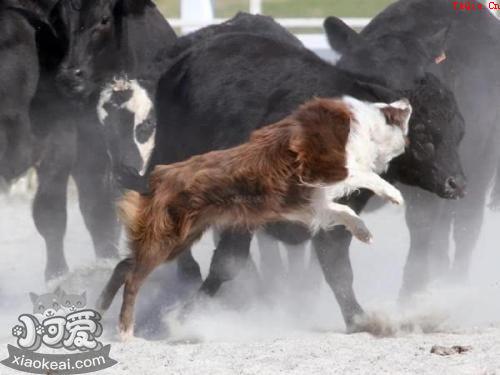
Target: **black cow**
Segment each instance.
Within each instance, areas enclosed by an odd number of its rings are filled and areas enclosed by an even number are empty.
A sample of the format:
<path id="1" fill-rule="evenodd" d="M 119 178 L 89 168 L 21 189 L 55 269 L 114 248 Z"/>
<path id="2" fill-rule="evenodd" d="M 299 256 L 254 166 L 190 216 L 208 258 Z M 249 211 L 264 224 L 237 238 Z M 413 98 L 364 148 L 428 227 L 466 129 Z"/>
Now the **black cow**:
<path id="1" fill-rule="evenodd" d="M 31 102 L 35 94 L 39 77 L 39 63 L 37 49 L 37 37 L 46 32 L 50 32 L 48 17 L 53 1 L 32 1 L 2 0 L 0 4 L 0 65 L 2 69 L 0 73 L 0 178 L 8 184 L 23 173 L 32 165 L 33 153 L 32 134 L 29 113 Z"/>
<path id="2" fill-rule="evenodd" d="M 405 271 L 402 298 L 426 286 L 430 280 L 440 277 L 462 280 L 467 278 L 471 254 L 476 244 L 483 220 L 487 192 L 498 165 L 500 136 L 498 104 L 500 93 L 500 80 L 496 67 L 500 51 L 500 25 L 497 19 L 483 6 L 476 11 L 466 12 L 455 9 L 453 2 L 446 0 L 400 0 L 390 6 L 375 18 L 359 35 L 336 19 L 332 18 L 325 23 L 333 47 L 344 53 L 339 65 L 351 71 L 381 78 L 392 77 L 391 72 L 396 71 L 396 80 L 392 80 L 392 85 L 401 85 L 397 72 L 406 70 L 416 60 L 415 51 L 422 51 L 421 69 L 434 72 L 454 93 L 465 119 L 467 130 L 460 153 L 469 183 L 466 199 L 455 202 L 442 201 L 431 195 L 412 189 L 405 189 L 407 204 L 407 222 L 410 230 L 411 244 Z M 451 264 L 448 256 L 449 234 L 452 227 L 455 243 L 455 257 Z M 439 51 L 432 37 L 444 34 L 446 41 Z M 428 147 L 427 154 L 437 154 L 437 150 Z M 424 141 L 422 141 L 423 152 L 427 149 Z"/>
<path id="3" fill-rule="evenodd" d="M 125 73 L 129 78 L 146 77 L 154 81 L 161 75 L 164 62 L 160 60 L 161 52 L 171 47 L 176 39 L 176 34 L 151 0 L 113 0 L 109 1 L 95 0 L 62 0 L 60 11 L 63 20 L 64 33 L 68 38 L 68 50 L 59 72 L 59 80 L 69 93 L 82 97 L 87 97 L 100 91 L 104 82 L 109 81 L 119 73 Z"/>
<path id="4" fill-rule="evenodd" d="M 402 91 L 392 91 L 365 77 L 343 71 L 325 62 L 303 47 L 254 33 L 227 32 L 209 38 L 180 53 L 179 58 L 161 79 L 156 100 L 158 123 L 156 142 L 151 161 L 150 169 L 159 164 L 167 164 L 215 149 L 231 147 L 246 140 L 252 130 L 284 117 L 300 103 L 316 95 L 329 97 L 346 94 L 373 101 L 391 101 L 402 96 Z M 440 152 L 433 156 L 431 166 L 451 167 L 446 178 L 431 175 L 419 182 L 421 186 L 448 197 L 455 197 L 461 194 L 459 185 L 455 189 L 449 186 L 449 179 L 461 180 L 460 164 L 449 164 L 447 159 L 456 157 L 456 148 L 460 140 L 463 124 L 452 95 L 433 76 L 420 76 L 413 84 L 414 92 L 408 92 L 417 110 L 412 126 L 413 137 L 409 151 L 418 146 L 414 140 L 416 132 L 424 135 L 444 132 L 453 134 L 454 149 L 445 147 L 440 137 L 432 138 L 431 143 Z M 349 329 L 356 329 L 354 316 L 363 313 L 352 292 L 352 273 L 347 252 L 328 251 L 332 240 L 351 242 L 343 228 L 328 233 L 322 232 L 314 238 L 313 242 L 327 281 L 334 291 Z M 228 232 L 224 247 L 217 247 L 208 277 L 201 290 L 213 295 L 223 281 L 232 279 L 248 254 L 251 233 Z M 416 170 L 424 172 L 430 165 L 409 155 L 393 164 L 394 178 L 404 178 L 400 171 Z M 370 196 L 366 191 L 348 202 L 359 212 Z M 437 114 L 426 110 L 430 105 L 447 107 Z M 421 91 L 433 93 L 424 97 L 420 107 L 418 102 Z M 117 272 L 131 265 L 123 262 Z M 289 234 L 298 227 L 293 224 L 293 229 L 283 231 Z M 421 129 L 414 129 L 418 123 Z"/>
<path id="5" fill-rule="evenodd" d="M 65 273 L 68 268 L 64 257 L 63 242 L 66 225 L 66 193 L 69 176 L 73 176 L 78 189 L 80 208 L 94 245 L 98 257 L 117 257 L 116 245 L 119 237 L 119 228 L 114 205 L 117 194 L 105 141 L 96 111 L 100 89 L 116 75 L 122 74 L 154 80 L 161 74 L 161 62 L 157 55 L 175 41 L 175 33 L 151 1 L 116 0 L 112 1 L 98 1 L 60 0 L 53 9 L 50 20 L 60 39 L 41 48 L 48 60 L 42 75 L 40 88 L 35 98 L 32 111 L 38 138 L 37 168 L 39 184 L 33 208 L 33 214 L 37 228 L 45 240 L 47 249 L 46 279 Z"/>

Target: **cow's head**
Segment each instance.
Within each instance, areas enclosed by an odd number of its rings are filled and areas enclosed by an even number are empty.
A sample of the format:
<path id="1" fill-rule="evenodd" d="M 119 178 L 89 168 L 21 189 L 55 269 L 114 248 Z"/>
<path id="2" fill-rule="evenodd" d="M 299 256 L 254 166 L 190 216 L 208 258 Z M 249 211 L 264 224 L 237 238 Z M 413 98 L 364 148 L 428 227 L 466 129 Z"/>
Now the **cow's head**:
<path id="1" fill-rule="evenodd" d="M 465 124 L 452 92 L 445 87 L 437 77 L 427 74 L 411 92 L 410 99 L 414 109 L 414 114 L 410 123 L 409 138 L 410 142 L 407 151 L 392 164 L 400 181 L 410 185 L 417 185 L 425 189 L 436 193 L 443 198 L 455 199 L 463 197 L 465 193 L 466 181 L 462 168 L 458 151 L 460 143 L 464 135 Z"/>
<path id="2" fill-rule="evenodd" d="M 62 0 L 58 6 L 54 22 L 63 35 L 67 37 L 67 53 L 59 69 L 58 81 L 68 94 L 77 96 L 86 97 L 98 90 L 106 80 L 118 71 L 127 69 L 126 62 L 123 53 L 127 47 L 123 36 L 127 30 L 126 17 L 135 17 L 141 15 L 148 6 L 153 6 L 150 0 Z"/>
<path id="3" fill-rule="evenodd" d="M 388 86 L 397 89 L 410 89 L 415 81 L 423 77 L 425 71 L 429 64 L 440 63 L 446 58 L 445 49 L 445 44 L 448 33 L 448 26 L 430 28 L 428 32 L 418 36 L 405 31 L 399 31 L 383 33 L 368 37 L 357 33 L 341 20 L 335 17 L 330 17 L 325 20 L 324 25 L 330 45 L 333 49 L 342 55 L 338 66 L 347 70 L 354 72 L 377 77 L 383 79 Z"/>
<path id="4" fill-rule="evenodd" d="M 140 175 L 144 175 L 154 146 L 156 123 L 153 104 L 145 88 L 140 85 L 138 81 L 123 78 L 115 80 L 101 92 L 97 110 L 99 119 L 102 125 L 107 146 L 115 171 L 134 171 Z"/>
<path id="5" fill-rule="evenodd" d="M 412 90 L 405 92 L 395 91 L 371 82 L 358 82 L 359 87 L 373 100 L 387 102 L 391 101 L 403 94 L 409 98 L 413 108 L 413 112 L 409 126 L 409 142 L 404 154 L 391 162 L 389 173 L 399 181 L 411 185 L 417 186 L 437 194 L 441 197 L 451 199 L 457 199 L 464 195 L 466 184 L 458 152 L 459 146 L 464 134 L 464 122 L 452 92 L 445 87 L 439 79 L 430 74 L 426 74 L 415 86 Z"/>

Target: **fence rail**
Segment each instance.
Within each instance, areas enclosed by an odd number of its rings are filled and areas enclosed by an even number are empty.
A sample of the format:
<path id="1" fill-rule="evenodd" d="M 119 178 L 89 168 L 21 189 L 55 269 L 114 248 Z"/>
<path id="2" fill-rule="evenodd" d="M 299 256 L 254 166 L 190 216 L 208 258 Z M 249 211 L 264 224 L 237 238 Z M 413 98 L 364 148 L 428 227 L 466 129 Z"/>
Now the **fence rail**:
<path id="1" fill-rule="evenodd" d="M 323 24 L 324 18 L 277 18 L 276 21 L 285 27 L 294 28 L 322 28 Z M 168 22 L 174 27 L 185 28 L 200 28 L 215 23 L 220 23 L 225 21 L 228 19 L 220 18 L 192 20 L 186 20 L 178 18 L 172 19 L 168 18 Z M 343 21 L 351 27 L 356 28 L 364 28 L 369 22 L 371 18 L 343 18 Z"/>

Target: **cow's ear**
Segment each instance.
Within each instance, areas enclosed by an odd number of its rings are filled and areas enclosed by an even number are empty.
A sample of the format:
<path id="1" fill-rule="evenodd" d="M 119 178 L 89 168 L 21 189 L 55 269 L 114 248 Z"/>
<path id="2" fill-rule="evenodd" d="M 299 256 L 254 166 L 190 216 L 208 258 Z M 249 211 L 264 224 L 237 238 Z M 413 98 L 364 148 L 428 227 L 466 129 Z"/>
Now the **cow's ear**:
<path id="1" fill-rule="evenodd" d="M 36 2 L 34 1 L 19 1 L 12 4 L 11 7 L 24 15 L 29 21 L 29 22 L 35 26 L 39 25 L 41 23 L 50 26 L 49 18 L 50 14 L 58 2 L 55 0 L 40 0 Z"/>
<path id="2" fill-rule="evenodd" d="M 446 59 L 446 44 L 449 33 L 450 28 L 448 25 L 441 28 L 432 34 L 427 36 L 423 39 L 423 43 L 426 49 L 431 57 L 436 63 L 440 63 Z"/>
<path id="3" fill-rule="evenodd" d="M 326 18 L 323 25 L 330 45 L 332 49 L 342 54 L 348 51 L 353 47 L 361 43 L 362 37 L 354 30 L 345 23 L 339 18 L 332 16 L 327 18 Z"/>

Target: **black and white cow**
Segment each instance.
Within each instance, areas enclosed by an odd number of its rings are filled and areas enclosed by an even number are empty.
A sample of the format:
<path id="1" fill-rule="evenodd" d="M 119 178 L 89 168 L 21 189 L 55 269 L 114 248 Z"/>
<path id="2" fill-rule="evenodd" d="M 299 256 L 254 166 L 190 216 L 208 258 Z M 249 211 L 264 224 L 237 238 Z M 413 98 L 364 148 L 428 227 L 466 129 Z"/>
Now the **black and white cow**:
<path id="1" fill-rule="evenodd" d="M 178 54 L 179 58 L 164 75 L 159 84 L 155 107 L 158 119 L 156 143 L 148 170 L 159 164 L 166 164 L 185 159 L 193 155 L 233 146 L 245 141 L 252 130 L 286 116 L 298 104 L 314 96 L 334 96 L 346 94 L 373 101 L 391 101 L 403 95 L 403 91 L 393 91 L 361 75 L 349 73 L 336 68 L 302 47 L 268 36 L 237 31 L 233 33 L 227 32 L 216 33 L 207 38 L 192 44 Z M 430 174 L 420 182 L 420 186 L 449 197 L 461 195 L 460 187 L 453 191 L 448 188 L 448 179 L 462 179 L 460 164 L 447 162 L 454 159 L 463 128 L 463 124 L 452 95 L 432 76 L 424 75 L 413 81 L 412 90 L 407 92 L 417 109 L 415 119 L 423 128 L 422 133 L 448 134 L 450 141 L 445 144 L 439 136 L 431 140 L 432 145 L 441 152 L 433 156 L 431 165 L 450 169 L 447 176 L 434 176 Z M 352 291 L 352 273 L 347 252 L 329 252 L 332 240 L 351 240 L 343 235 L 344 229 L 328 233 L 322 232 L 312 240 L 325 273 L 325 277 L 336 294 L 349 329 L 360 329 L 355 323 L 355 317 L 363 312 Z M 209 275 L 202 286 L 202 291 L 211 295 L 216 292 L 222 282 L 233 278 L 248 256 L 251 233 L 222 233 L 221 242 L 214 255 Z M 429 166 L 416 158 L 404 157 L 393 164 L 393 179 L 403 178 L 399 171 L 406 169 L 421 171 L 424 178 Z M 370 195 L 364 192 L 348 202 L 358 211 L 364 206 Z M 301 226 L 284 223 L 289 228 L 281 233 L 292 233 Z M 131 265 L 124 261 L 118 271 L 121 272 Z M 438 114 L 429 110 L 433 106 L 443 109 Z M 418 147 L 412 138 L 409 150 Z M 419 102 L 422 91 L 428 94 Z M 180 38 L 178 45 L 182 45 L 184 39 Z"/>
<path id="2" fill-rule="evenodd" d="M 359 35 L 335 18 L 328 19 L 325 24 L 332 46 L 344 54 L 338 65 L 351 71 L 383 79 L 397 73 L 391 84 L 396 87 L 404 83 L 397 74 L 406 70 L 420 54 L 423 59 L 420 63 L 420 70 L 434 72 L 453 91 L 465 120 L 466 133 L 460 154 L 469 183 L 467 196 L 459 201 L 453 202 L 439 200 L 433 195 L 414 189 L 404 189 L 407 206 L 407 221 L 410 231 L 411 245 L 405 270 L 402 297 L 407 296 L 425 287 L 429 281 L 441 277 L 463 280 L 467 278 L 471 255 L 480 232 L 490 183 L 497 172 L 499 157 L 500 134 L 498 104 L 500 93 L 500 78 L 495 68 L 500 54 L 500 22 L 484 7 L 472 12 L 464 12 L 454 8 L 453 2 L 446 0 L 401 0 L 391 5 L 371 21 Z M 421 156 L 438 155 L 439 151 L 427 146 L 427 140 L 421 139 Z M 455 254 L 452 262 L 449 258 L 449 234 L 452 229 L 455 242 Z M 446 41 L 436 50 L 435 36 L 444 34 Z M 492 195 L 492 206 L 496 206 L 498 201 L 498 187 Z M 433 174 L 441 174 L 440 170 L 432 170 Z"/>
<path id="3" fill-rule="evenodd" d="M 50 32 L 48 17 L 51 7 L 55 1 L 31 1 L 3 0 L 0 4 L 0 64 L 2 68 L 0 72 L 0 179 L 8 184 L 23 173 L 32 165 L 33 153 L 33 138 L 29 113 L 31 102 L 35 94 L 39 78 L 39 62 L 37 50 L 37 39 L 43 32 Z"/>
<path id="4" fill-rule="evenodd" d="M 66 193 L 69 176 L 73 177 L 78 189 L 80 208 L 86 225 L 91 235 L 97 257 L 108 258 L 117 256 L 117 244 L 119 237 L 119 227 L 114 204 L 118 193 L 113 178 L 107 145 L 96 110 L 101 89 L 116 76 L 126 74 L 132 79 L 156 80 L 161 74 L 163 60 L 158 57 L 161 51 L 169 47 L 177 39 L 171 27 L 152 2 L 147 0 L 59 0 L 51 13 L 51 22 L 59 37 L 57 42 L 45 46 L 42 50 L 47 56 L 47 67 L 42 73 L 42 84 L 35 98 L 32 112 L 39 141 L 36 165 L 39 178 L 39 185 L 33 208 L 33 216 L 38 230 L 45 240 L 47 251 L 46 279 L 50 279 L 66 272 L 68 268 L 64 255 L 63 241 L 66 227 Z M 54 45 L 60 47 L 59 51 L 51 51 Z"/>

